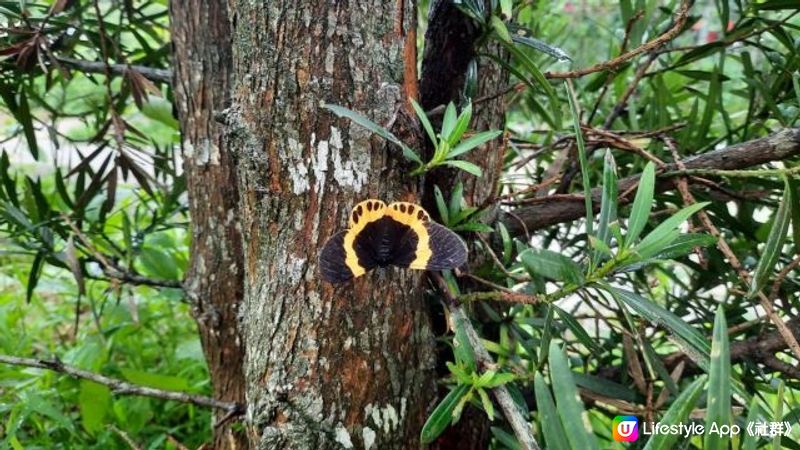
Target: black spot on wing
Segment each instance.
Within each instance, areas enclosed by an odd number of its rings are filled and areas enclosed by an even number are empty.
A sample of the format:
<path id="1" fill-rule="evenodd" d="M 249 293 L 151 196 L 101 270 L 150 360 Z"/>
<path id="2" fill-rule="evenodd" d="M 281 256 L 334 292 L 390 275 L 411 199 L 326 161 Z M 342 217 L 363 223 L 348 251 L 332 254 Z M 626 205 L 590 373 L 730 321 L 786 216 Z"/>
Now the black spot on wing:
<path id="1" fill-rule="evenodd" d="M 353 278 L 353 274 L 345 262 L 346 256 L 344 246 L 344 237 L 347 231 L 344 231 L 336 234 L 327 241 L 322 250 L 319 257 L 319 266 L 322 277 L 325 281 L 332 283 L 341 283 L 349 280 Z"/>
<path id="2" fill-rule="evenodd" d="M 458 235 L 447 228 L 435 222 L 427 222 L 425 226 L 429 234 L 429 244 L 431 248 L 432 254 L 426 268 L 428 270 L 442 270 L 453 269 L 464 265 L 467 261 L 467 248 L 465 243 Z"/>

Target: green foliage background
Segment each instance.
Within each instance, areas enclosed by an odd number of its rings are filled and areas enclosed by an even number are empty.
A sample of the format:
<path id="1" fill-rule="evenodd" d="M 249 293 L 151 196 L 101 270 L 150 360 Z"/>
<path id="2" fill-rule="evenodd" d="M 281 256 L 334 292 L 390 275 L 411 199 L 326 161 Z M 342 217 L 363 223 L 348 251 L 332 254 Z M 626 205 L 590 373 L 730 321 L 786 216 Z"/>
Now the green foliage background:
<path id="1" fill-rule="evenodd" d="M 591 66 L 652 40 L 671 26 L 680 2 L 627 0 L 619 2 L 586 1 L 496 2 L 461 2 L 485 28 L 487 41 L 504 43 L 511 57 L 505 62 L 519 88 L 509 90 L 506 128 L 509 139 L 502 186 L 506 211 L 535 201 L 529 188 L 559 173 L 572 173 L 560 194 L 579 194 L 601 186 L 605 200 L 596 221 L 577 221 L 534 231 L 532 240 L 510 237 L 504 228 L 481 222 L 480 205 L 466 205 L 459 190 L 438 202 L 443 222 L 455 230 L 481 232 L 503 248 L 474 274 L 496 287 L 460 292 L 462 281 L 446 275 L 449 288 L 464 301 L 475 300 L 470 310 L 483 345 L 497 362 L 490 368 L 477 364 L 463 323 L 441 341 L 454 349 L 443 384 L 454 388 L 432 413 L 422 439 L 433 440 L 468 407 L 482 410 L 493 419 L 491 448 L 520 448 L 509 425 L 490 395 L 505 386 L 533 424 L 537 441 L 548 448 L 627 448 L 611 439 L 611 422 L 618 413 L 682 422 L 693 409 L 705 409 L 708 419 L 743 425 L 746 419 L 794 422 L 793 434 L 773 440 L 696 438 L 679 444 L 664 438 L 637 442 L 632 448 L 800 448 L 798 379 L 755 358 L 728 364 L 729 347 L 774 331 L 738 274 L 695 219 L 678 227 L 691 214 L 677 190 L 656 194 L 630 206 L 617 205 L 616 180 L 654 170 L 643 155 L 673 162 L 667 143 L 673 142 L 682 158 L 758 138 L 796 124 L 800 115 L 800 22 L 795 1 L 694 1 L 685 29 L 664 47 L 616 66 L 612 72 L 595 72 L 572 80 L 573 106 L 567 85 L 545 80 L 543 74 Z M 0 142 L 0 354 L 60 360 L 73 366 L 161 389 L 209 394 L 209 380 L 190 308 L 179 287 L 189 260 L 186 199 L 169 83 L 148 81 L 136 67 L 169 69 L 169 28 L 166 1 L 80 2 L 65 8 L 62 2 L 0 1 Z M 42 370 L 0 364 L 0 448 L 157 448 L 198 447 L 211 438 L 211 412 L 187 404 L 130 396 L 112 396 L 107 387 Z M 800 239 L 797 157 L 750 173 L 704 174 L 711 182 L 691 189 L 749 273 L 758 273 L 756 288 L 769 292 L 776 274 L 797 258 Z M 779 282 L 774 300 L 782 318 L 798 320 L 797 268 Z M 699 367 L 672 379 L 663 359 L 678 352 L 688 353 Z M 601 127 L 629 140 L 644 152 L 624 151 L 598 138 Z M 88 69 L 73 60 L 129 64 L 135 69 L 107 78 L 103 66 Z M 523 34 L 559 48 L 573 59 L 571 63 L 530 47 Z M 538 300 L 532 305 L 477 301 L 501 299 L 504 289 Z M 659 241 L 646 255 L 637 237 L 625 239 L 638 226 L 637 235 Z M 774 357 L 791 368 L 799 364 L 788 350 Z M 637 87 L 627 103 L 618 102 L 634 82 Z M 684 214 L 669 230 L 657 225 Z M 635 73 L 654 54 L 642 78 Z M 420 2 L 422 28 L 428 2 Z"/>

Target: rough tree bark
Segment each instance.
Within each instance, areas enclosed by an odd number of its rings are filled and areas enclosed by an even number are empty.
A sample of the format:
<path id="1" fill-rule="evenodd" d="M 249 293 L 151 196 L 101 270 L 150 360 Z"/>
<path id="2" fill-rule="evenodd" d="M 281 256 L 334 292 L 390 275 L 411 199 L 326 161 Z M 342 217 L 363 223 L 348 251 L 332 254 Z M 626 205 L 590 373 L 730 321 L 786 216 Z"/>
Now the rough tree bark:
<path id="1" fill-rule="evenodd" d="M 399 155 L 365 131 L 320 109 L 322 102 L 342 105 L 362 113 L 381 123 L 389 120 L 416 83 L 403 83 L 404 71 L 413 75 L 414 53 L 415 4 L 411 1 L 313 2 L 254 2 L 235 0 L 231 2 L 233 63 L 232 102 L 225 119 L 231 146 L 237 157 L 236 172 L 240 188 L 240 216 L 244 241 L 245 296 L 240 318 L 246 349 L 245 373 L 249 438 L 255 447 L 296 449 L 357 448 L 387 449 L 418 448 L 418 435 L 434 396 L 432 339 L 417 272 L 393 270 L 373 273 L 336 288 L 321 281 L 317 271 L 317 256 L 326 239 L 345 226 L 351 206 L 364 198 L 398 199 L 411 190 Z"/>
<path id="2" fill-rule="evenodd" d="M 191 265 L 185 284 L 187 295 L 194 305 L 194 315 L 197 322 L 212 381 L 214 398 L 244 404 L 244 374 L 242 365 L 244 354 L 237 322 L 238 307 L 243 297 L 243 266 L 242 241 L 238 223 L 238 188 L 234 166 L 221 126 L 214 121 L 214 113 L 223 110 L 228 100 L 231 61 L 229 21 L 226 0 L 193 0 L 171 2 L 171 14 L 175 75 L 174 83 L 177 109 L 181 124 L 183 148 L 192 227 Z M 224 423 L 214 429 L 213 449 L 239 449 L 247 447 L 247 436 L 242 432 L 236 432 L 227 418 L 218 415 L 216 420 Z"/>

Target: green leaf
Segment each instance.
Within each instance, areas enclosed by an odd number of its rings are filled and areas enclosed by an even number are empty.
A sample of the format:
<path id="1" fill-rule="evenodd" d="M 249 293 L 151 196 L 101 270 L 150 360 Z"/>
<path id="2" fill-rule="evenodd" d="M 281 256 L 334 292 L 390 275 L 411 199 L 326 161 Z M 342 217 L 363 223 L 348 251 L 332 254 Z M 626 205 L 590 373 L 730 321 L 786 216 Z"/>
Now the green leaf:
<path id="1" fill-rule="evenodd" d="M 150 95 L 145 103 L 143 103 L 141 110 L 142 114 L 149 118 L 159 122 L 175 130 L 179 130 L 179 123 L 173 115 L 173 107 L 171 102 L 161 97 Z"/>
<path id="2" fill-rule="evenodd" d="M 506 20 L 510 20 L 512 18 L 513 4 L 513 0 L 500 0 L 500 8 L 502 19 Z"/>
<path id="3" fill-rule="evenodd" d="M 484 387 L 489 388 L 494 388 L 509 383 L 517 378 L 515 374 L 511 373 L 496 373 L 489 381 L 484 384 Z"/>
<path id="4" fill-rule="evenodd" d="M 429 444 L 435 440 L 447 427 L 451 422 L 453 418 L 453 413 L 456 407 L 469 390 L 471 386 L 463 385 L 459 385 L 450 391 L 444 399 L 439 403 L 431 414 L 422 428 L 420 438 L 423 444 Z"/>
<path id="5" fill-rule="evenodd" d="M 478 388 L 475 390 L 478 392 L 483 408 L 490 420 L 490 421 L 494 419 L 494 407 L 492 402 L 487 393 L 484 389 Z"/>
<path id="6" fill-rule="evenodd" d="M 707 205 L 708 201 L 691 205 L 680 210 L 660 224 L 646 236 L 642 240 L 634 249 L 639 256 L 644 259 L 663 251 L 666 246 L 674 241 L 679 236 L 678 226 L 684 222 L 692 215 Z"/>
<path id="7" fill-rule="evenodd" d="M 573 333 L 575 336 L 592 354 L 597 356 L 603 353 L 603 349 L 589 335 L 580 323 L 572 315 L 555 305 L 552 306 L 561 319 Z"/>
<path id="8" fill-rule="evenodd" d="M 710 349 L 706 338 L 689 325 L 686 321 L 656 303 L 629 291 L 608 286 L 604 286 L 605 290 L 613 296 L 627 305 L 639 315 L 656 325 L 663 325 L 673 335 L 689 357 L 702 368 L 707 371 L 709 367 L 709 357 Z"/>
<path id="9" fill-rule="evenodd" d="M 580 125 L 580 118 L 577 109 L 577 99 L 573 98 L 571 91 L 567 82 L 565 80 L 564 85 L 566 90 L 572 118 L 573 122 L 573 127 L 578 148 L 579 160 L 581 170 L 584 195 L 584 202 L 586 213 L 585 217 L 586 223 L 586 235 L 593 235 L 593 212 L 592 195 L 588 169 L 588 164 L 585 146 Z"/>
<path id="10" fill-rule="evenodd" d="M 676 399 L 658 423 L 669 426 L 684 422 L 694 407 L 702 391 L 703 386 L 705 382 L 705 376 L 700 376 L 691 383 Z M 653 435 L 648 441 L 643 450 L 670 450 L 674 448 L 675 441 L 679 438 L 679 434 L 674 434 L 667 433 Z"/>
<path id="11" fill-rule="evenodd" d="M 526 249 L 520 256 L 522 262 L 528 272 L 532 274 L 537 274 L 558 281 L 566 281 L 578 284 L 583 283 L 583 274 L 580 266 L 571 259 L 563 254 L 543 249 Z"/>
<path id="12" fill-rule="evenodd" d="M 494 231 L 492 227 L 486 224 L 478 222 L 468 222 L 464 223 L 461 223 L 450 228 L 455 231 L 474 232 L 489 233 Z"/>
<path id="13" fill-rule="evenodd" d="M 748 294 L 749 298 L 755 296 L 763 287 L 772 272 L 779 257 L 788 232 L 791 216 L 792 194 L 791 190 L 792 186 L 786 181 L 783 197 L 777 210 L 774 221 L 763 252 L 756 267 L 751 285 Z"/>
<path id="14" fill-rule="evenodd" d="M 457 122 L 457 113 L 455 105 L 452 101 L 447 106 L 444 113 L 441 128 L 441 136 L 443 140 L 449 140 L 448 138 L 451 134 L 455 127 Z"/>
<path id="15" fill-rule="evenodd" d="M 108 387 L 88 380 L 81 380 L 80 385 L 80 390 L 78 398 L 78 404 L 81 416 L 81 422 L 84 429 L 88 432 L 93 435 L 105 428 L 104 425 L 104 420 L 108 413 L 111 405 L 111 394 Z"/>
<path id="16" fill-rule="evenodd" d="M 363 127 L 375 134 L 402 148 L 403 154 L 406 158 L 423 165 L 421 158 L 409 147 L 389 131 L 362 115 L 343 107 L 329 104 L 326 104 L 321 107 L 329 110 L 338 116 L 346 118 Z"/>
<path id="17" fill-rule="evenodd" d="M 540 373 L 536 372 L 534 378 L 534 385 L 537 410 L 537 418 L 548 449 L 557 450 L 569 450 L 570 446 L 566 439 L 567 434 L 558 416 L 551 393 L 544 379 Z"/>
<path id="18" fill-rule="evenodd" d="M 141 248 L 139 259 L 143 267 L 149 275 L 160 278 L 171 280 L 180 280 L 180 274 L 176 260 L 172 255 L 158 248 L 148 247 Z"/>
<path id="19" fill-rule="evenodd" d="M 511 260 L 512 253 L 513 247 L 513 242 L 507 229 L 502 222 L 498 222 L 498 228 L 501 238 L 503 246 L 503 253 L 502 255 L 504 264 L 508 264 Z"/>
<path id="20" fill-rule="evenodd" d="M 610 229 L 611 223 L 617 220 L 617 183 L 616 164 L 610 150 L 605 151 L 604 163 L 601 208 L 599 216 L 597 239 L 610 248 L 612 235 Z M 599 262 L 603 253 L 600 251 L 595 251 L 592 259 L 595 264 Z"/>
<path id="21" fill-rule="evenodd" d="M 490 18 L 490 23 L 492 27 L 495 31 L 498 37 L 501 41 L 510 45 L 513 45 L 512 39 L 507 27 L 503 21 L 496 15 L 492 15 Z"/>
<path id="22" fill-rule="evenodd" d="M 495 439 L 502 445 L 504 449 L 511 450 L 522 450 L 522 449 L 517 440 L 516 437 L 499 427 L 494 427 L 494 426 L 490 428 Z"/>
<path id="23" fill-rule="evenodd" d="M 625 247 L 631 247 L 646 225 L 652 208 L 655 182 L 655 166 L 652 162 L 648 162 L 643 171 L 640 178 L 639 184 L 633 204 L 628 222 L 628 227 L 625 238 Z"/>
<path id="24" fill-rule="evenodd" d="M 482 177 L 482 170 L 476 165 L 470 162 L 462 160 L 448 160 L 441 163 L 444 165 L 451 166 L 460 169 L 478 177 Z"/>
<path id="25" fill-rule="evenodd" d="M 490 141 L 493 140 L 502 134 L 502 131 L 498 130 L 491 130 L 477 133 L 462 141 L 447 153 L 447 159 L 451 159 L 461 155 Z"/>
<path id="26" fill-rule="evenodd" d="M 437 184 L 434 188 L 434 194 L 437 206 L 441 221 L 446 226 L 450 224 L 449 215 L 449 211 L 443 195 Z"/>
<path id="27" fill-rule="evenodd" d="M 631 402 L 636 402 L 640 398 L 634 390 L 616 382 L 597 376 L 587 374 L 572 372 L 577 386 L 597 393 L 609 398 L 624 400 Z"/>
<path id="28" fill-rule="evenodd" d="M 463 321 L 458 320 L 455 324 L 455 334 L 453 344 L 454 355 L 457 361 L 467 368 L 470 373 L 477 371 L 477 365 L 474 354 L 474 350 L 471 345 L 468 338 Z"/>
<path id="29" fill-rule="evenodd" d="M 561 348 L 555 343 L 551 341 L 549 353 L 550 377 L 558 412 L 563 426 L 568 431 L 567 439 L 573 449 L 591 450 L 599 448 L 596 440 L 587 414 L 582 405 L 566 356 Z"/>
<path id="30" fill-rule="evenodd" d="M 466 107 L 462 111 L 457 120 L 453 130 L 448 134 L 446 138 L 451 148 L 458 143 L 469 125 L 472 115 L 472 106 L 469 102 Z M 452 153 L 452 149 L 448 154 Z"/>
<path id="31" fill-rule="evenodd" d="M 411 99 L 411 104 L 419 120 L 426 132 L 429 138 L 431 143 L 435 145 L 438 141 L 434 130 L 432 125 L 425 112 L 419 104 L 413 99 Z"/>
<path id="32" fill-rule="evenodd" d="M 712 337 L 710 369 L 708 386 L 706 418 L 706 430 L 710 430 L 712 425 L 721 426 L 730 426 L 733 422 L 731 407 L 731 379 L 730 352 L 728 338 L 728 332 L 723 307 L 719 306 L 716 313 Z M 717 433 L 705 433 L 704 440 L 704 450 L 728 450 L 729 435 Z"/>
<path id="33" fill-rule="evenodd" d="M 16 116 L 23 128 L 23 132 L 30 152 L 34 159 L 38 160 L 38 146 L 33 125 L 33 121 L 27 97 L 24 89 L 20 89 L 18 109 Z"/>
<path id="34" fill-rule="evenodd" d="M 26 290 L 26 302 L 30 303 L 32 299 L 33 293 L 37 285 L 42 272 L 44 262 L 45 254 L 44 252 L 37 252 L 28 275 Z"/>
<path id="35" fill-rule="evenodd" d="M 685 255 L 691 252 L 697 247 L 707 247 L 717 242 L 717 239 L 713 236 L 708 234 L 692 233 L 686 233 L 688 234 L 679 235 L 673 242 L 662 248 L 662 249 L 654 258 L 667 259 L 674 259 Z"/>
<path id="36" fill-rule="evenodd" d="M 453 218 L 458 219 L 460 214 L 462 202 L 463 202 L 463 183 L 460 181 L 458 181 L 453 189 L 448 207 L 449 215 Z M 457 223 L 461 221 L 459 220 L 453 220 Z"/>
<path id="37" fill-rule="evenodd" d="M 530 36 L 519 35 L 518 31 L 512 34 L 512 39 L 514 43 L 526 46 L 555 58 L 559 61 L 571 61 L 572 59 L 567 52 L 562 49 Z"/>
<path id="38" fill-rule="evenodd" d="M 764 414 L 759 405 L 759 400 L 755 395 L 749 404 L 747 417 L 746 421 L 748 424 L 763 420 Z M 752 436 L 748 433 L 745 432 L 743 438 L 741 449 L 744 450 L 756 450 L 760 439 L 758 436 Z"/>
<path id="39" fill-rule="evenodd" d="M 800 180 L 792 178 L 786 178 L 790 186 L 791 202 L 791 213 L 792 219 L 791 219 L 793 231 L 793 239 L 795 251 L 796 254 L 800 254 Z M 800 94 L 798 94 L 798 101 L 800 101 Z"/>

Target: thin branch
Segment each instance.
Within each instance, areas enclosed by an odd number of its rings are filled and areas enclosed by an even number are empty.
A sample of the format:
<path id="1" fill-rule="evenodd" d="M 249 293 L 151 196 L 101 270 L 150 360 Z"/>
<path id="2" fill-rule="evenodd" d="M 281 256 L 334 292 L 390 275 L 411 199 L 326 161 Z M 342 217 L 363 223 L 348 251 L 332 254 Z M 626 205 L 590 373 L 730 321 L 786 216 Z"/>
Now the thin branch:
<path id="1" fill-rule="evenodd" d="M 690 0 L 682 0 L 678 11 L 675 17 L 673 26 L 668 30 L 656 38 L 636 48 L 610 60 L 602 62 L 586 68 L 564 72 L 548 72 L 543 75 L 547 78 L 555 79 L 562 78 L 578 78 L 592 73 L 609 70 L 614 70 L 621 65 L 640 54 L 648 52 L 658 48 L 675 38 L 681 33 L 687 20 L 692 1 Z"/>
<path id="2" fill-rule="evenodd" d="M 76 378 L 89 380 L 110 387 L 114 395 L 136 395 L 174 401 L 227 411 L 233 411 L 244 412 L 244 406 L 238 403 L 221 401 L 210 397 L 182 392 L 162 390 L 134 384 L 121 380 L 109 377 L 65 364 L 58 360 L 50 360 L 18 357 L 7 355 L 0 355 L 0 363 L 51 370 Z"/>
<path id="3" fill-rule="evenodd" d="M 492 367 L 495 363 L 493 359 L 482 343 L 480 338 L 458 301 L 450 290 L 442 275 L 433 271 L 430 275 L 437 285 L 439 289 L 446 298 L 452 321 L 462 324 L 475 355 L 477 362 L 483 367 Z M 528 450 L 536 450 L 540 449 L 531 431 L 531 427 L 521 410 L 516 404 L 505 385 L 492 388 L 492 393 L 497 401 L 523 449 Z"/>
<path id="4" fill-rule="evenodd" d="M 788 128 L 762 138 L 749 141 L 689 158 L 684 161 L 687 170 L 696 169 L 734 170 L 757 166 L 770 162 L 783 160 L 800 155 L 800 128 Z M 499 218 L 512 236 L 518 236 L 552 225 L 578 219 L 585 216 L 585 207 L 580 201 L 568 201 L 550 196 L 541 198 L 539 202 L 501 213 Z M 675 188 L 674 176 L 659 173 L 655 192 L 662 192 Z M 638 184 L 639 175 L 625 178 L 618 183 L 618 192 L 626 192 Z M 592 194 L 593 204 L 598 211 L 602 193 L 600 189 L 593 189 Z M 668 172 L 677 172 L 673 175 L 684 175 L 675 164 L 666 164 L 664 170 Z M 619 197 L 619 205 L 625 205 L 632 201 L 632 195 Z M 697 181 L 689 177 L 688 182 Z"/>
<path id="5" fill-rule="evenodd" d="M 146 78 L 152 81 L 166 84 L 170 84 L 172 79 L 172 71 L 168 69 L 162 69 L 143 66 L 120 64 L 109 64 L 108 68 L 111 75 L 120 76 L 124 76 L 128 70 L 134 70 Z M 59 56 L 56 59 L 64 65 L 86 73 L 98 73 L 105 74 L 106 68 L 104 63 L 100 61 L 88 61 Z"/>

